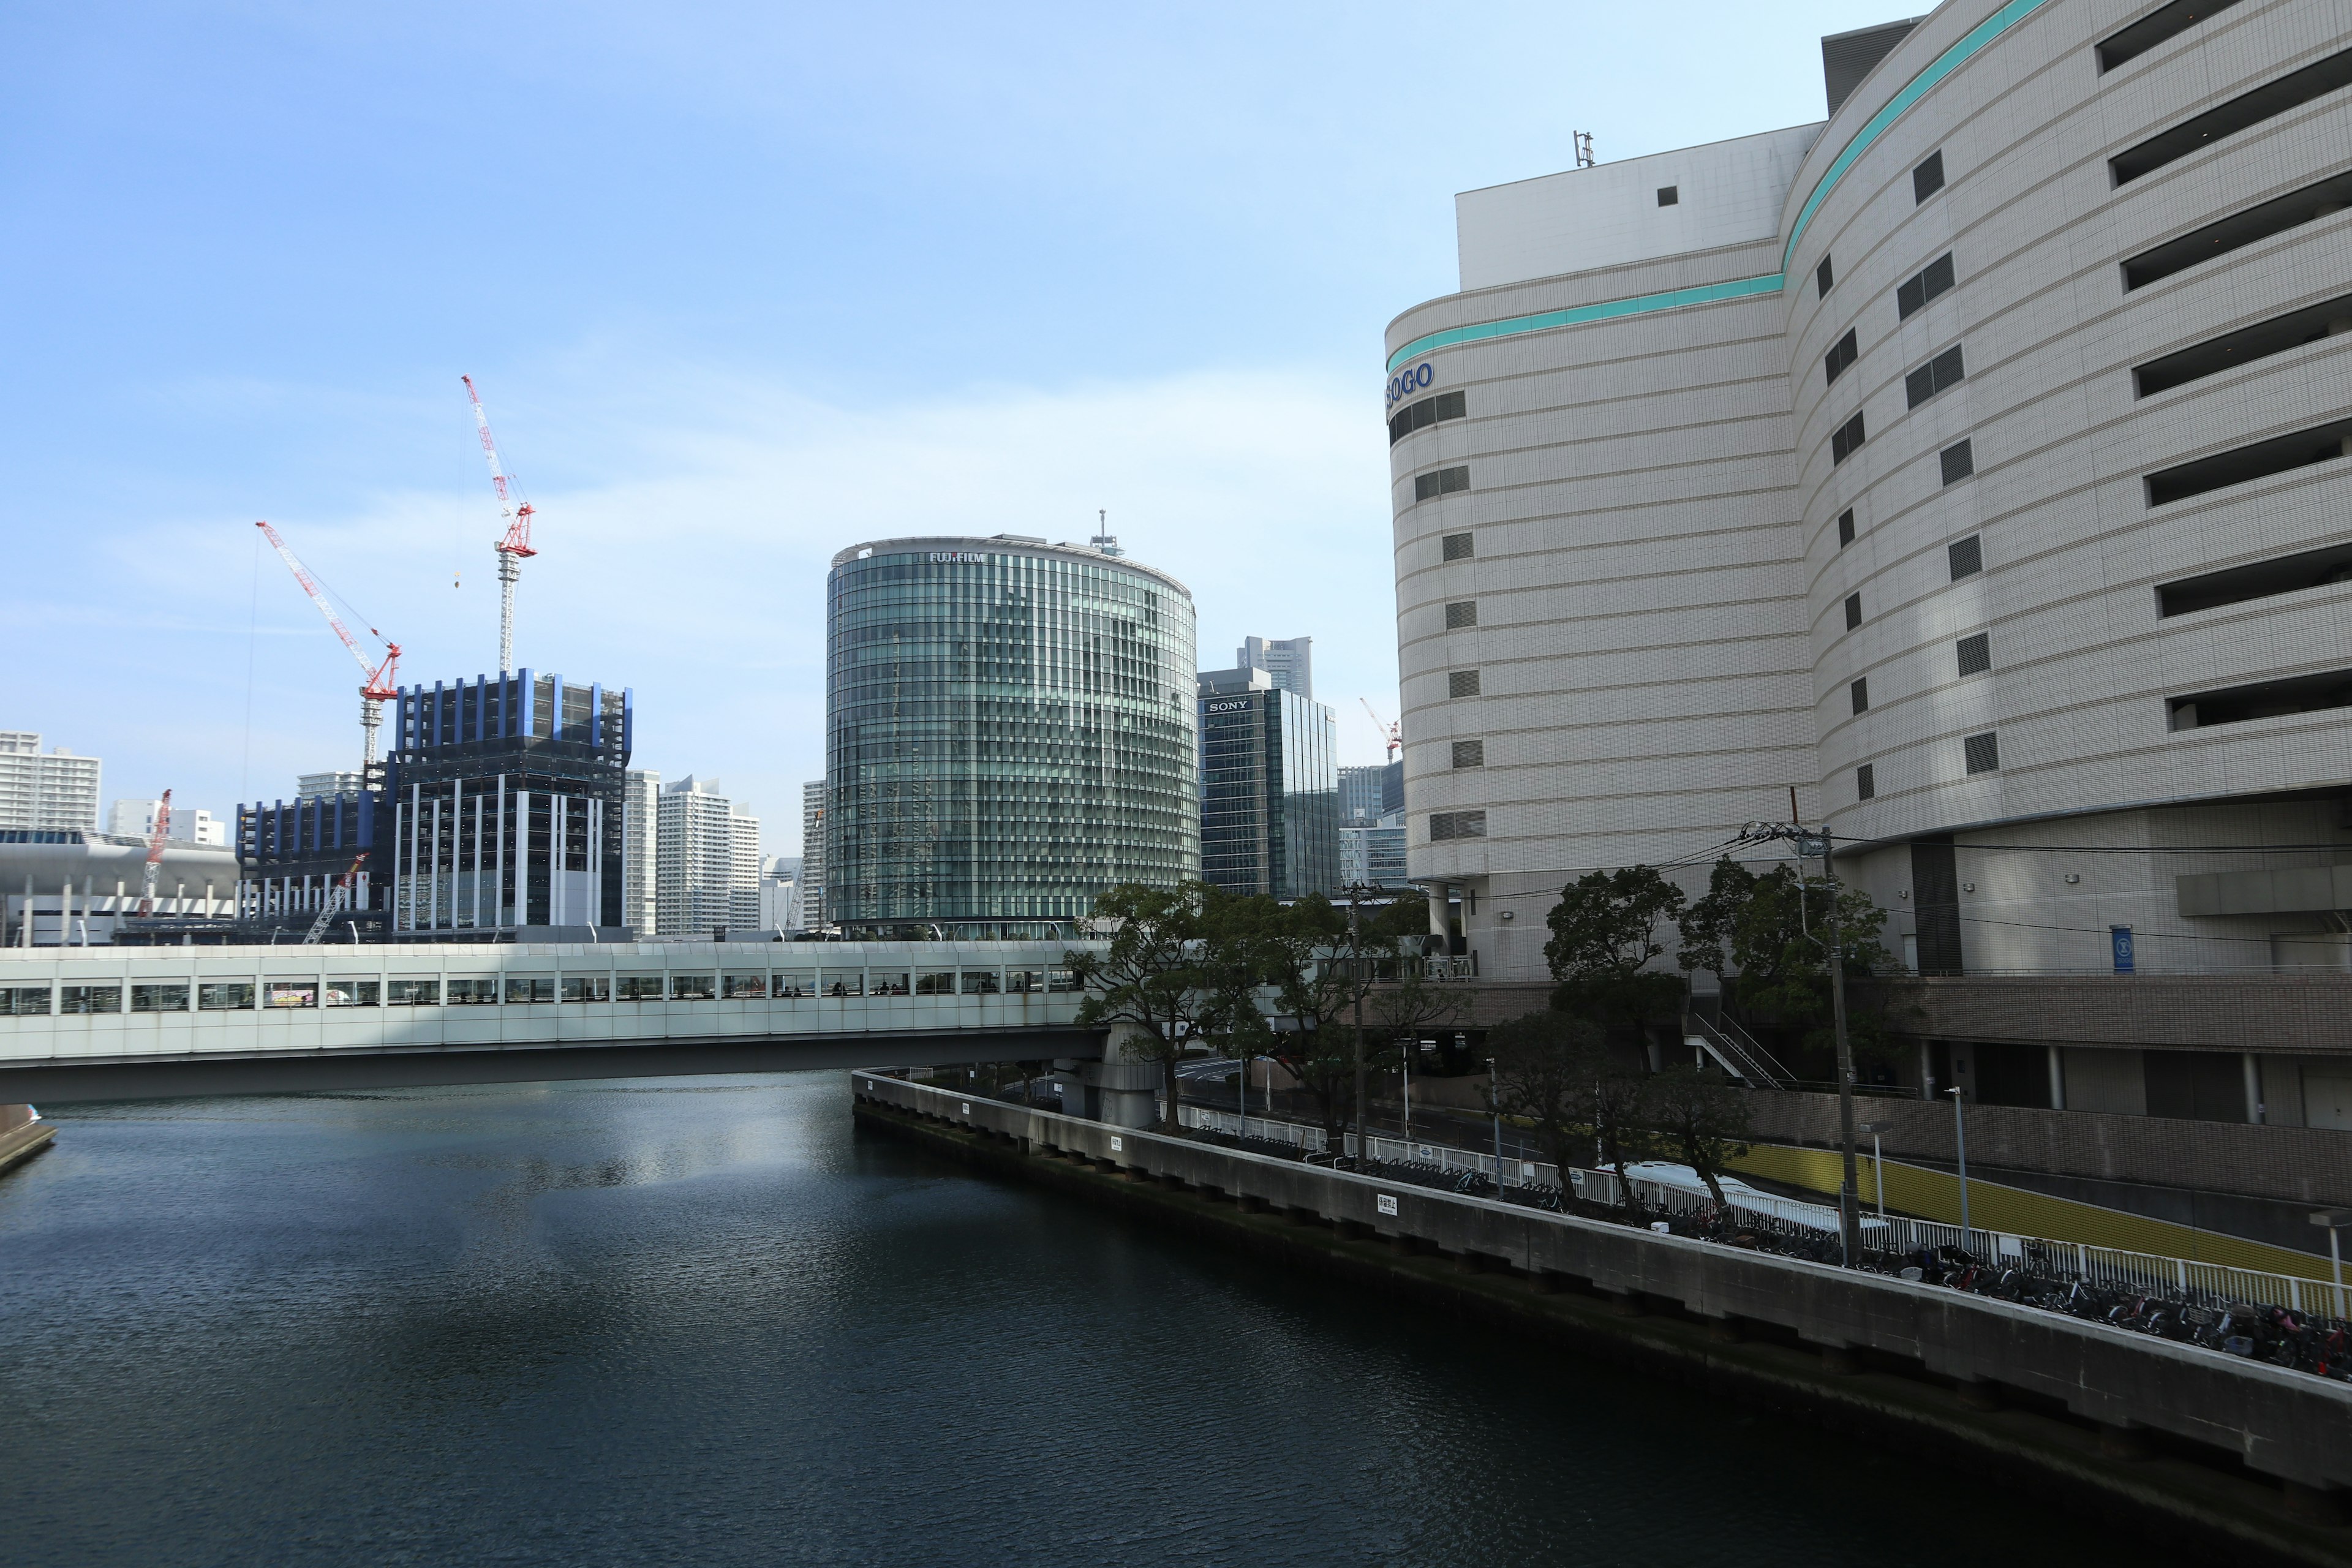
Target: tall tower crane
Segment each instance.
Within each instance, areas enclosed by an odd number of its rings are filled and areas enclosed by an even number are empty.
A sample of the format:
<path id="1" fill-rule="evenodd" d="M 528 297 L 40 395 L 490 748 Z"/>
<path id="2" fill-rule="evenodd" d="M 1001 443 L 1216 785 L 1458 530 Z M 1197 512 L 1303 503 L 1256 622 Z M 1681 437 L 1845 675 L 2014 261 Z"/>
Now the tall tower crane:
<path id="1" fill-rule="evenodd" d="M 318 584 L 268 521 L 257 521 L 256 526 L 262 531 L 362 670 L 363 780 L 374 771 L 382 701 L 397 695 L 397 665 L 402 649 L 371 625 L 370 633 L 387 649 L 382 662 L 371 668 L 368 658 L 329 602 Z"/>
<path id="2" fill-rule="evenodd" d="M 160 867 L 169 833 L 172 791 L 167 788 L 161 799 L 150 837 L 142 873 L 142 894 L 136 914 L 142 919 L 152 915 Z"/>
<path id="3" fill-rule="evenodd" d="M 1394 763 L 1402 745 L 1400 724 L 1393 722 L 1383 722 L 1366 699 L 1359 698 L 1366 712 L 1381 733 L 1387 749 L 1387 760 Z"/>
<path id="4" fill-rule="evenodd" d="M 469 375 L 460 375 L 471 403 L 478 432 L 507 531 L 495 545 L 501 595 L 499 670 L 502 676 L 513 669 L 512 648 L 514 590 L 520 575 L 520 561 L 536 554 L 530 543 L 530 523 L 535 509 L 528 500 L 515 501 L 478 394 Z"/>

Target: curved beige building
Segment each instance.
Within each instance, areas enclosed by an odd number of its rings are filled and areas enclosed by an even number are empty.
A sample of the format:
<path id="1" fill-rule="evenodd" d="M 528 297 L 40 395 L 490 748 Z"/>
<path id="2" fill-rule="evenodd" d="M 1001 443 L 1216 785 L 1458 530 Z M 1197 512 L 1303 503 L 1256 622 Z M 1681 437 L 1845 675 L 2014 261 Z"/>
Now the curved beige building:
<path id="1" fill-rule="evenodd" d="M 1953 0 L 1921 20 L 1823 41 L 1833 110 L 1826 122 L 1463 194 L 1457 206 L 1465 289 L 1400 315 L 1387 340 L 1412 874 L 1454 889 L 1486 977 L 1540 978 L 1543 913 L 1570 874 L 1699 854 L 1753 819 L 1825 818 L 1925 973 L 2113 973 L 2123 947 L 2139 971 L 2345 967 L 2352 883 L 2351 573 L 2352 299 L 2352 37 L 2328 0 L 2140 5 L 2121 0 Z"/>

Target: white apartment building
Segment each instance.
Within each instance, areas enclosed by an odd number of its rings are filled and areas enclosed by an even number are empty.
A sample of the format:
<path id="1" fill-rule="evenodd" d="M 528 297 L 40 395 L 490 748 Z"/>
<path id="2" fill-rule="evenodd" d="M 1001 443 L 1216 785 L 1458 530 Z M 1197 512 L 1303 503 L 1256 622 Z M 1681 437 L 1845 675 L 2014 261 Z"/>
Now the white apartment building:
<path id="1" fill-rule="evenodd" d="M 800 884 L 795 874 L 781 872 L 763 874 L 760 880 L 758 929 L 790 933 L 803 929 Z"/>
<path id="2" fill-rule="evenodd" d="M 0 828 L 39 830 L 95 830 L 99 824 L 101 763 L 97 758 L 78 756 L 61 747 L 45 754 L 40 751 L 41 737 L 37 732 L 0 731 Z"/>
<path id="3" fill-rule="evenodd" d="M 226 847 L 228 840 L 228 824 L 204 808 L 173 807 L 169 826 L 169 837 L 201 846 Z M 110 805 L 106 830 L 109 834 L 147 840 L 152 835 L 163 804 L 161 798 L 151 800 L 117 800 Z"/>
<path id="4" fill-rule="evenodd" d="M 761 883 L 763 876 L 760 819 L 738 805 L 730 806 L 730 926 L 736 929 L 759 929 L 762 928 Z"/>
<path id="5" fill-rule="evenodd" d="M 822 779 L 803 783 L 803 810 L 801 866 L 799 879 L 802 929 L 820 930 L 827 924 L 828 914 L 825 895 L 825 819 L 827 787 L 826 780 Z"/>
<path id="6" fill-rule="evenodd" d="M 331 770 L 298 775 L 296 800 L 302 801 L 322 798 L 331 799 L 335 796 L 361 792 L 364 786 L 364 776 L 359 770 Z"/>
<path id="7" fill-rule="evenodd" d="M 658 836 L 660 778 L 658 772 L 631 769 L 625 773 L 622 803 L 624 827 L 624 924 L 646 936 L 658 932 Z"/>
<path id="8" fill-rule="evenodd" d="M 662 936 L 706 938 L 716 928 L 755 929 L 759 923 L 759 819 L 739 810 L 719 791 L 719 781 L 688 776 L 662 787 L 657 799 L 656 851 L 656 933 Z"/>
<path id="9" fill-rule="evenodd" d="M 1705 856 L 1750 822 L 1801 816 L 1837 836 L 1840 868 L 1895 913 L 1887 936 L 1924 974 L 2095 974 L 2352 967 L 2352 453 L 2351 78 L 2343 9 L 2332 0 L 1948 0 L 1926 17 L 1824 40 L 1827 121 L 1459 195 L 1460 291 L 1407 310 L 1389 327 L 1387 372 L 1411 875 L 1454 898 L 1486 978 L 1544 978 L 1545 911 L 1584 871 Z M 2270 1070 L 2246 1058 L 2249 1108 Z"/>

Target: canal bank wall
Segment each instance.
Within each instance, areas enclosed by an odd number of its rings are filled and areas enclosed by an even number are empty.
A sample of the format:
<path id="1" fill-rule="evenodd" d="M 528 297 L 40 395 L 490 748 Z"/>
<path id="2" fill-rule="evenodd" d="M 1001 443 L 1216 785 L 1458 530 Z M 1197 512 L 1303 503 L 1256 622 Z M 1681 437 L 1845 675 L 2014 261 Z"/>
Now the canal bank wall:
<path id="1" fill-rule="evenodd" d="M 55 1127 L 46 1121 L 34 1121 L 31 1106 L 20 1104 L 0 1105 L 0 1173 L 5 1173 L 49 1146 L 54 1138 Z"/>
<path id="2" fill-rule="evenodd" d="M 860 1122 L 982 1168 L 1118 1208 L 1140 1219 L 1412 1300 L 1431 1310 L 1635 1365 L 1720 1395 L 1962 1464 L 2180 1547 L 2189 1536 L 2226 1561 L 2352 1563 L 2343 1503 L 2352 1482 L 2352 1387 L 1985 1298 L 1481 1199 L 1449 1194 L 857 1073 L 852 1076 Z M 1923 1499 L 1923 1519 L 1944 1512 Z"/>

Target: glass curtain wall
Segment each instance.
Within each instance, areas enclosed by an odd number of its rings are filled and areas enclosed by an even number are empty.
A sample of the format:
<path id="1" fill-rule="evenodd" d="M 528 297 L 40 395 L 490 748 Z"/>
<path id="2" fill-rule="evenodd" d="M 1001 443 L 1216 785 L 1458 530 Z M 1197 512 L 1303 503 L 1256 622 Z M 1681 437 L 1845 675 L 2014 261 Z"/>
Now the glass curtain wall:
<path id="1" fill-rule="evenodd" d="M 887 542 L 837 555 L 828 590 L 828 726 L 825 877 L 827 912 L 849 934 L 979 938 L 1032 936 L 1087 914 L 1097 894 L 1122 881 L 1165 887 L 1199 874 L 1193 713 L 1194 611 L 1188 590 L 1153 569 L 1078 548 L 945 538 Z"/>

